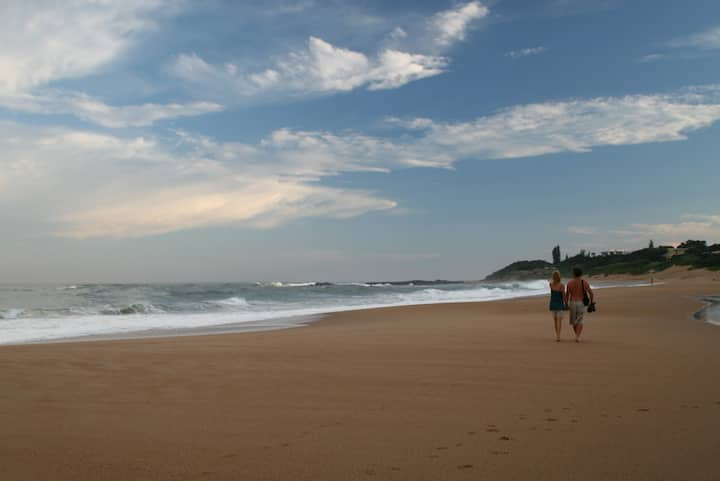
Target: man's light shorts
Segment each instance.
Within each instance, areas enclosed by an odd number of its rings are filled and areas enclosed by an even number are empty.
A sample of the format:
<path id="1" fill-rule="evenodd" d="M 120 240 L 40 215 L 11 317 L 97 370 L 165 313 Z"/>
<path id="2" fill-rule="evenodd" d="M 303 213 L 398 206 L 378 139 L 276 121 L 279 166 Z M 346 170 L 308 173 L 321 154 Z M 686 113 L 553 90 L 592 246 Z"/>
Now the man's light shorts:
<path id="1" fill-rule="evenodd" d="M 585 311 L 585 307 L 582 301 L 570 301 L 568 305 L 569 312 L 570 316 L 570 324 L 573 325 L 582 324 L 584 316 Z"/>

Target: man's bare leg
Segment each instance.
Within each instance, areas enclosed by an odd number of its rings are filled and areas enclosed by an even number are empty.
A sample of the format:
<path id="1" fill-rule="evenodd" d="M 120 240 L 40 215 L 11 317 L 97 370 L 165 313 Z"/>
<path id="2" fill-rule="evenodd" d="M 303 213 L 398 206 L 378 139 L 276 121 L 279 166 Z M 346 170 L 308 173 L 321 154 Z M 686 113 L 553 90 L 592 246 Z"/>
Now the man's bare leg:
<path id="1" fill-rule="evenodd" d="M 578 323 L 573 326 L 573 330 L 574 330 L 576 337 L 576 342 L 580 342 L 580 337 L 583 329 L 583 325 L 582 323 Z"/>

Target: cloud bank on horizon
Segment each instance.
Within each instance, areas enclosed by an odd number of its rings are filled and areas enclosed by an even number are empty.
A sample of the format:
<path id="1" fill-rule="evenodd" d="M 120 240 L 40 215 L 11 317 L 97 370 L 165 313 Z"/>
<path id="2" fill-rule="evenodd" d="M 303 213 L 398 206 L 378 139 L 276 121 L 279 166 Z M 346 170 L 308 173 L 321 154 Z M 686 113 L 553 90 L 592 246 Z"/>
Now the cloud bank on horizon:
<path id="1" fill-rule="evenodd" d="M 3 2 L 0 12 L 7 28 L 0 29 L 0 99 L 2 130 L 0 137 L 0 203 L 21 212 L 52 235 L 78 239 L 139 237 L 226 224 L 268 229 L 296 219 L 312 217 L 345 219 L 398 207 L 391 193 L 379 193 L 360 186 L 339 187 L 330 181 L 338 176 L 364 172 L 388 173 L 412 168 L 449 169 L 464 161 L 523 158 L 563 153 L 584 153 L 600 147 L 683 141 L 720 120 L 720 86 L 712 81 L 699 86 L 651 92 L 540 100 L 481 110 L 471 118 L 448 119 L 447 113 L 434 118 L 389 111 L 374 129 L 293 128 L 279 124 L 254 141 L 213 134 L 212 117 L 222 112 L 240 115 L 249 106 L 300 105 L 318 98 L 357 92 L 368 96 L 401 89 L 452 73 L 455 53 L 475 39 L 480 44 L 494 12 L 480 1 L 450 4 L 444 9 L 414 15 L 415 22 L 396 24 L 375 39 L 346 43 L 328 39 L 322 31 L 307 31 L 303 41 L 277 53 L 259 52 L 252 58 L 229 49 L 213 51 L 184 43 L 172 51 L 153 51 L 153 41 L 175 19 L 203 7 L 178 0 L 131 0 L 120 2 L 76 1 L 64 6 L 44 1 Z M 92 79 L 124 74 L 137 76 L 145 47 L 161 59 L 143 79 L 148 91 L 116 97 L 113 87 L 104 92 Z M 711 216 L 673 226 L 635 224 L 626 233 L 675 236 L 682 232 L 718 235 L 717 219 Z M 670 47 L 719 48 L 717 27 L 667 42 Z M 497 51 L 501 57 L 549 56 L 555 50 L 541 46 Z M 175 127 L 173 121 L 211 119 L 197 130 Z M 311 5 L 286 3 L 282 15 L 302 15 Z M 587 228 L 575 227 L 575 235 L 595 234 Z"/>

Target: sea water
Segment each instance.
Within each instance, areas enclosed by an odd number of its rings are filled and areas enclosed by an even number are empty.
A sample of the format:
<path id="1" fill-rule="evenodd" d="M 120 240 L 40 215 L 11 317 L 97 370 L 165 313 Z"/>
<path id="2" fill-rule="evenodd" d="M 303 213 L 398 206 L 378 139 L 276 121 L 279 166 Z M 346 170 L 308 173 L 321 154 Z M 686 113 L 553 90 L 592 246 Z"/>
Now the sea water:
<path id="1" fill-rule="evenodd" d="M 176 284 L 97 284 L 22 286 L 0 285 L 0 344 L 28 343 L 88 337 L 121 337 L 151 335 L 174 335 L 188 333 L 286 328 L 301 325 L 311 316 L 333 312 L 380 307 L 459 302 L 477 302 L 547 294 L 548 284 L 544 279 L 536 281 L 499 283 L 475 282 L 446 283 L 421 281 L 393 283 L 374 283 L 354 282 L 340 283 L 308 282 L 286 283 L 281 282 Z"/>
<path id="2" fill-rule="evenodd" d="M 720 326 L 720 297 L 716 296 L 703 297 L 702 300 L 706 302 L 706 306 L 697 313 L 695 317 L 705 322 L 719 326 Z"/>

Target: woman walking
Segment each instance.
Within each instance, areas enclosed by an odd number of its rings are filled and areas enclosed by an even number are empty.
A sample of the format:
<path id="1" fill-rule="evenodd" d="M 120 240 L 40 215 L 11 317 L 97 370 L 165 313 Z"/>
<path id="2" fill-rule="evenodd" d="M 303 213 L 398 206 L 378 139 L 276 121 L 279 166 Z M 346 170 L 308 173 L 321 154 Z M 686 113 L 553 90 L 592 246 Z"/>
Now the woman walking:
<path id="1" fill-rule="evenodd" d="M 552 277 L 549 285 L 551 294 L 549 308 L 553 317 L 556 336 L 556 342 L 560 342 L 560 336 L 564 311 L 566 309 L 564 300 L 565 294 L 565 287 L 561 280 L 560 272 L 556 270 L 552 273 Z"/>

